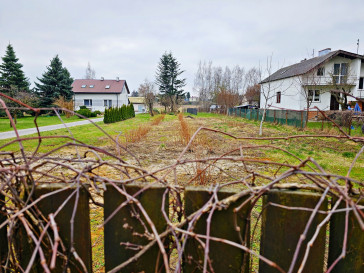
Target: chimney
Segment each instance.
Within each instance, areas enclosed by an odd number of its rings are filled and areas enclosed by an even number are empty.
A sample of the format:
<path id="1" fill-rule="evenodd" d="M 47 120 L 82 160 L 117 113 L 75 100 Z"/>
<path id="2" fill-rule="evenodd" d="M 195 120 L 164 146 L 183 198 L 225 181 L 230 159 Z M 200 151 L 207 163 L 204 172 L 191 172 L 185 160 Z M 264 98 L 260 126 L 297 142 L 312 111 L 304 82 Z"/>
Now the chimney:
<path id="1" fill-rule="evenodd" d="M 318 51 L 318 56 L 323 56 L 331 52 L 331 48 L 328 48 Z"/>
<path id="2" fill-rule="evenodd" d="M 101 77 L 101 81 L 104 81 L 104 77 Z"/>
<path id="3" fill-rule="evenodd" d="M 119 77 L 116 77 L 116 81 L 119 82 Z"/>

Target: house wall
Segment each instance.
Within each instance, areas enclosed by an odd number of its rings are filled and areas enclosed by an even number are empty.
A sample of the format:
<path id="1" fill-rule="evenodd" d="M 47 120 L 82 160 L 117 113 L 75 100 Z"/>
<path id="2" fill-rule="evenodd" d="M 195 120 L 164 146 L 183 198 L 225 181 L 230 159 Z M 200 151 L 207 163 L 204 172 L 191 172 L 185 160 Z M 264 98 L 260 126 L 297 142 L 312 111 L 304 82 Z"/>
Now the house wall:
<path id="1" fill-rule="evenodd" d="M 124 89 L 121 94 L 99 94 L 101 93 L 95 94 L 82 94 L 78 93 L 74 94 L 75 110 L 79 110 L 79 107 L 84 105 L 84 100 L 87 99 L 92 99 L 92 107 L 87 107 L 89 108 L 93 111 L 98 110 L 102 112 L 105 110 L 104 101 L 105 100 L 112 100 L 112 105 L 113 107 L 125 105 L 129 105 L 128 104 L 127 92 L 124 86 L 125 91 Z"/>
<path id="2" fill-rule="evenodd" d="M 144 104 L 134 103 L 133 102 L 134 111 L 137 113 L 145 113 L 146 111 L 146 106 Z"/>
<path id="3" fill-rule="evenodd" d="M 300 93 L 302 89 L 298 77 L 293 77 L 285 79 L 262 84 L 261 85 L 260 108 L 265 108 L 266 100 L 264 93 L 268 99 L 267 104 L 268 108 L 276 109 L 279 108 L 289 109 L 296 110 L 301 110 L 301 102 L 302 98 Z M 281 92 L 281 102 L 277 104 L 277 92 Z"/>

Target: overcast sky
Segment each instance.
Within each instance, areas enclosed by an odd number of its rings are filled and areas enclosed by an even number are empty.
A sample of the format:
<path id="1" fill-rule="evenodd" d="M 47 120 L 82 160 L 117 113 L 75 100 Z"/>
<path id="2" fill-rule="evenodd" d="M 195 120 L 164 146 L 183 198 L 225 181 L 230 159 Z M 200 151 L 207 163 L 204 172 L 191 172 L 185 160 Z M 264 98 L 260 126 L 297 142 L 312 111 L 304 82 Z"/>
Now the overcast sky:
<path id="1" fill-rule="evenodd" d="M 131 91 L 137 88 L 144 79 L 154 80 L 156 67 L 162 54 L 170 50 L 180 63 L 187 81 L 186 91 L 192 92 L 194 76 L 200 60 L 211 60 L 214 65 L 229 66 L 239 65 L 248 69 L 265 63 L 267 56 L 273 54 L 273 63 L 275 67 L 289 65 L 311 56 L 314 49 L 316 56 L 318 50 L 328 47 L 356 52 L 358 38 L 361 42 L 359 53 L 364 54 L 364 0 L 337 1 L 333 0 L 284 1 L 276 0 L 267 1 L 259 0 L 252 1 L 216 0 L 165 0 L 142 1 L 138 0 L 83 1 L 79 0 L 0 0 L 0 55 L 3 56 L 8 42 L 12 44 L 27 76 L 33 83 L 46 69 L 53 57 L 58 54 L 74 79 L 84 77 L 88 61 L 95 70 L 97 78 L 113 79 L 117 76 L 127 81 Z"/>

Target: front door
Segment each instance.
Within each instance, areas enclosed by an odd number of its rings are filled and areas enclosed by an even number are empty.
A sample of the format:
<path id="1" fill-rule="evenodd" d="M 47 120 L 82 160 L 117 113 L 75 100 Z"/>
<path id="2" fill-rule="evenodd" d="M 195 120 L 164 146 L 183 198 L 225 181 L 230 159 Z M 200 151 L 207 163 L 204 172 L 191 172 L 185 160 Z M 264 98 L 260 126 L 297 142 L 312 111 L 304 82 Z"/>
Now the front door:
<path id="1" fill-rule="evenodd" d="M 339 104 L 336 98 L 332 93 L 331 95 L 330 106 L 330 110 L 339 110 Z"/>

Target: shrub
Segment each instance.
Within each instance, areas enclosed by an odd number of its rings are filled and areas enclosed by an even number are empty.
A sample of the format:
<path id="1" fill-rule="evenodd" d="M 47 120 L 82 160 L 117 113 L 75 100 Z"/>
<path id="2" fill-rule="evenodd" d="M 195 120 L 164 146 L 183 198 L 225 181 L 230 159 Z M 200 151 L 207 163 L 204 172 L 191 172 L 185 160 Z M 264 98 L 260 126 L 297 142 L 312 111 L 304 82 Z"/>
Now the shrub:
<path id="1" fill-rule="evenodd" d="M 135 113 L 133 104 L 132 103 L 128 106 L 130 107 L 130 111 L 131 117 L 135 117 Z"/>
<path id="2" fill-rule="evenodd" d="M 343 152 L 342 155 L 347 158 L 354 158 L 355 156 L 356 155 L 352 152 Z"/>
<path id="3" fill-rule="evenodd" d="M 153 111 L 154 114 L 160 114 L 160 111 L 158 109 L 154 108 Z"/>
<path id="4" fill-rule="evenodd" d="M 80 108 L 80 110 L 83 109 L 87 109 L 87 107 L 83 105 L 83 106 L 78 107 Z"/>
<path id="5" fill-rule="evenodd" d="M 97 110 L 93 112 L 97 115 L 101 115 L 102 114 L 101 111 Z"/>
<path id="6" fill-rule="evenodd" d="M 90 117 L 97 117 L 97 113 L 93 112 L 92 111 Z"/>
<path id="7" fill-rule="evenodd" d="M 72 100 L 67 101 L 64 97 L 60 96 L 54 103 L 54 104 L 62 108 L 69 110 L 67 111 L 61 111 L 65 114 L 66 118 L 73 116 L 73 114 L 72 112 L 68 112 L 74 110 L 74 104 Z"/>
<path id="8" fill-rule="evenodd" d="M 79 110 L 78 109 L 77 113 L 88 118 L 91 117 L 92 113 L 90 110 L 86 108 L 86 109 L 83 108 Z M 78 117 L 81 118 L 83 117 Z"/>

